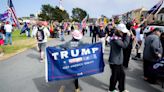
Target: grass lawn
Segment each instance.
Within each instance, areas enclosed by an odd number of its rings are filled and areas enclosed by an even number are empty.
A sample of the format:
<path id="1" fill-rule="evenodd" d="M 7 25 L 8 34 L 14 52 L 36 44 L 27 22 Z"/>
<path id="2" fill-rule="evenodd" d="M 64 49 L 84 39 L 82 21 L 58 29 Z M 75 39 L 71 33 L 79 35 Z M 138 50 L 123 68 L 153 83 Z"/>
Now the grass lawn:
<path id="1" fill-rule="evenodd" d="M 5 55 L 15 53 L 20 50 L 33 47 L 36 43 L 36 40 L 33 38 L 29 38 L 25 36 L 27 35 L 24 34 L 20 35 L 20 30 L 15 30 L 12 34 L 12 42 L 13 40 L 12 45 L 8 45 L 0 46 L 0 48 L 2 48 L 5 54 Z"/>

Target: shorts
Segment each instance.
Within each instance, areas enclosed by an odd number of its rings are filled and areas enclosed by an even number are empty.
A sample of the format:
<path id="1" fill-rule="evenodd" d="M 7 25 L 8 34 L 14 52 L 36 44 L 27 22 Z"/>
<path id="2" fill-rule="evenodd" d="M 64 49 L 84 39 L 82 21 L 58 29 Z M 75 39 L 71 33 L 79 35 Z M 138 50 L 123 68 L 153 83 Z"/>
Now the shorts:
<path id="1" fill-rule="evenodd" d="M 46 43 L 38 43 L 38 47 L 40 52 L 45 50 L 46 46 Z"/>

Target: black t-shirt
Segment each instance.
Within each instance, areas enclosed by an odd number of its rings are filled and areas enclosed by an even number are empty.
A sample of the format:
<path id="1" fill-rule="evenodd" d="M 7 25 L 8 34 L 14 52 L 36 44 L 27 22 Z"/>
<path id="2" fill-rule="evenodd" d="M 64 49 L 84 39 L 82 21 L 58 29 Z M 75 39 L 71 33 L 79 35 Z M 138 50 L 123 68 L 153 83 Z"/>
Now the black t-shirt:
<path id="1" fill-rule="evenodd" d="M 74 30 L 74 28 L 75 27 L 71 26 L 71 30 Z"/>
<path id="2" fill-rule="evenodd" d="M 114 33 L 114 29 L 113 28 L 109 30 L 106 26 L 105 30 L 107 35 L 111 37 L 112 37 Z"/>
<path id="3" fill-rule="evenodd" d="M 105 30 L 99 30 L 98 35 L 100 38 L 105 37 L 107 33 L 106 32 Z"/>
<path id="4" fill-rule="evenodd" d="M 98 29 L 95 25 L 92 29 L 93 36 L 96 36 L 97 32 L 98 34 Z"/>
<path id="5" fill-rule="evenodd" d="M 3 34 L 5 34 L 6 33 L 4 28 L 4 24 L 3 27 L 2 25 L 0 29 Z"/>

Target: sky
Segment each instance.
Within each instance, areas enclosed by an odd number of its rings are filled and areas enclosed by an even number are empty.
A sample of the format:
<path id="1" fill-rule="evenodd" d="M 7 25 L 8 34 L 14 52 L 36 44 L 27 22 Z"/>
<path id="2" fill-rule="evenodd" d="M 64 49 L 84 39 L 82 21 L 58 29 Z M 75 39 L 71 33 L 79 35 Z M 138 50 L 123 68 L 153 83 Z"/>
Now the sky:
<path id="1" fill-rule="evenodd" d="M 138 9 L 139 8 L 144 7 L 147 9 L 149 9 L 155 5 L 159 0 L 62 0 L 62 4 L 65 10 L 71 15 L 71 13 L 72 9 L 78 7 L 83 9 L 88 13 L 90 17 L 95 18 L 97 18 L 101 16 L 102 15 L 104 15 L 108 17 L 111 17 L 112 15 L 116 15 L 125 13 L 134 9 Z M 55 6 L 59 6 L 59 1 L 61 0 L 12 0 L 16 11 L 17 16 L 19 17 L 23 17 L 28 16 L 31 14 L 35 14 L 41 11 L 41 5 L 45 4 L 49 4 L 55 7 Z M 7 1 L 9 0 L 0 0 L 0 13 L 3 13 L 6 9 L 7 11 Z"/>

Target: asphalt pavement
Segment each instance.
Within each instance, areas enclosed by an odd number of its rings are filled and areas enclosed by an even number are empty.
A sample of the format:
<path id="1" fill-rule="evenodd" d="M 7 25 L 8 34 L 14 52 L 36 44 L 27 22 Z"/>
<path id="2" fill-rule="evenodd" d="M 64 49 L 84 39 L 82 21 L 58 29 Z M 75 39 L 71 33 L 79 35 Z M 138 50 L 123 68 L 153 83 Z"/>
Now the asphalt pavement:
<path id="1" fill-rule="evenodd" d="M 0 92 L 58 92 L 60 88 L 62 85 L 66 88 L 64 92 L 74 92 L 74 89 L 73 80 L 55 81 L 48 83 L 46 83 L 45 78 L 45 63 L 40 63 L 39 60 L 39 54 L 36 48 L 33 48 L 18 54 L 6 60 L 2 61 L 0 61 Z M 125 70 L 126 72 L 126 89 L 130 91 L 131 92 L 164 92 L 164 89 L 161 88 L 160 84 L 154 85 L 150 84 L 143 80 L 143 66 L 142 61 L 138 61 L 130 60 L 129 68 Z M 111 73 L 108 63 L 109 51 L 109 47 L 106 47 L 105 54 L 104 53 L 105 68 L 103 73 L 98 74 L 87 77 L 81 78 L 79 79 L 79 83 L 81 90 L 81 92 L 107 92 L 107 91 L 109 84 L 109 80 Z M 65 37 L 66 41 L 62 42 L 61 43 L 60 39 L 54 38 L 53 40 L 49 41 L 47 45 L 49 46 L 53 46 L 64 43 L 72 38 L 71 35 Z M 83 39 L 84 42 L 91 43 L 91 37 L 87 34 Z"/>

